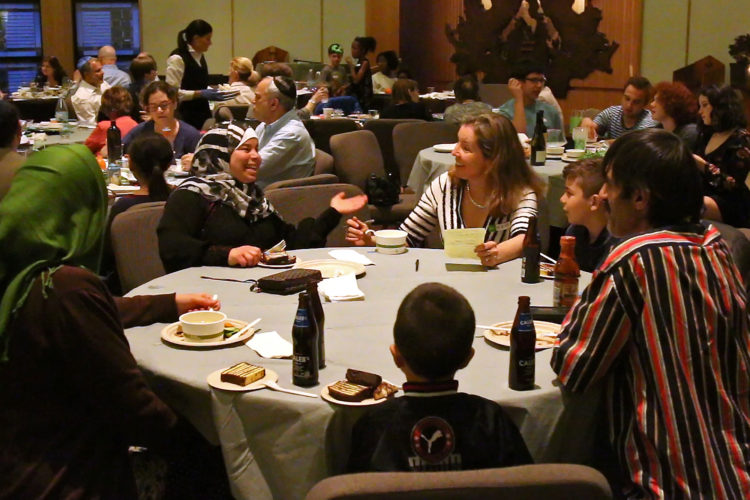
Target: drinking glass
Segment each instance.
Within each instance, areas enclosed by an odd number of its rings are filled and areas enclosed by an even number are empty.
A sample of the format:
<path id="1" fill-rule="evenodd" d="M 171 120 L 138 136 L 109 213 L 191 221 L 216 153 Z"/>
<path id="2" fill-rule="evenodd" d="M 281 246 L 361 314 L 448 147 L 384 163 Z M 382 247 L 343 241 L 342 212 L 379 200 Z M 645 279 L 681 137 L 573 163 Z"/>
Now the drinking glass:
<path id="1" fill-rule="evenodd" d="M 376 109 L 371 109 L 369 110 L 368 111 L 368 115 L 369 113 L 371 119 L 378 119 L 379 117 L 379 111 Z"/>
<path id="2" fill-rule="evenodd" d="M 586 142 L 588 134 L 588 129 L 584 127 L 577 127 L 573 129 L 572 137 L 573 135 L 574 147 L 576 149 L 585 149 L 586 145 Z"/>
<path id="3" fill-rule="evenodd" d="M 562 130 L 558 129 L 548 129 L 546 141 L 548 146 L 554 147 L 558 147 L 563 146 L 567 143 L 564 136 Z"/>
<path id="4" fill-rule="evenodd" d="M 583 117 L 583 110 L 575 110 L 572 115 L 570 119 L 570 127 L 571 133 L 575 128 L 579 127 L 582 121 Z"/>

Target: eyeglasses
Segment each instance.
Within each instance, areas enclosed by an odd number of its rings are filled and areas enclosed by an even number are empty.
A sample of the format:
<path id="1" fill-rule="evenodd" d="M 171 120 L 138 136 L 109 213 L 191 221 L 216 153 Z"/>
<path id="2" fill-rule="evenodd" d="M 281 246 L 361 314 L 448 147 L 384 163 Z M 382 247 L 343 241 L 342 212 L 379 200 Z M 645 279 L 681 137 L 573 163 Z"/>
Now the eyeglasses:
<path id="1" fill-rule="evenodd" d="M 540 84 L 544 85 L 547 81 L 546 77 L 541 77 L 537 78 L 526 78 L 523 80 L 531 82 L 535 84 Z"/>
<path id="2" fill-rule="evenodd" d="M 149 104 L 148 103 L 147 108 L 149 112 L 156 112 L 157 110 L 166 111 L 167 111 L 172 104 L 172 102 L 170 101 L 166 101 L 158 104 Z"/>

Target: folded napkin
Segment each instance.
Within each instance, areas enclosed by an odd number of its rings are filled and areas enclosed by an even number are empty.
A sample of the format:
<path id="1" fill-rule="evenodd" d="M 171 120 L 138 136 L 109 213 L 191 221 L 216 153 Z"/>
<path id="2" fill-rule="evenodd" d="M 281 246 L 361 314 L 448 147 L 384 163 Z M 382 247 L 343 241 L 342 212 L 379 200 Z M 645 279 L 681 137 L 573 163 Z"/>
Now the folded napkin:
<path id="1" fill-rule="evenodd" d="M 325 279 L 319 283 L 318 288 L 321 293 L 331 302 L 360 300 L 364 300 L 365 296 L 363 292 L 357 286 L 356 276 L 352 273 L 337 277 Z"/>
<path id="2" fill-rule="evenodd" d="M 259 355 L 265 358 L 292 358 L 293 348 L 291 343 L 281 338 L 276 331 L 257 333 L 245 344 Z"/>
<path id="3" fill-rule="evenodd" d="M 353 250 L 349 249 L 338 249 L 336 250 L 329 251 L 329 255 L 335 259 L 345 261 L 353 262 L 358 263 L 364 265 L 375 265 L 370 259 L 363 255 Z"/>

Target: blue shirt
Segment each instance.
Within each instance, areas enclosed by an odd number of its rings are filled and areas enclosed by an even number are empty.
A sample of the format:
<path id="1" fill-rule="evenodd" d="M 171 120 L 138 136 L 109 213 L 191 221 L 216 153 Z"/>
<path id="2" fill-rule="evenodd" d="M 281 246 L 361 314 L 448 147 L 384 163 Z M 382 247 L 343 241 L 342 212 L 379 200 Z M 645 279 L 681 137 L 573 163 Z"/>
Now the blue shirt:
<path id="1" fill-rule="evenodd" d="M 544 110 L 544 120 L 545 124 L 548 129 L 563 129 L 562 117 L 557 109 L 546 102 L 537 99 L 532 105 L 525 107 L 526 127 L 525 133 L 529 138 L 533 137 L 536 123 L 536 113 L 540 110 Z M 515 99 L 513 98 L 504 103 L 499 109 L 499 113 L 513 121 L 515 110 Z M 518 131 L 519 133 L 525 131 Z"/>
<path id="2" fill-rule="evenodd" d="M 131 78 L 129 74 L 121 70 L 115 64 L 111 64 L 107 65 L 102 65 L 103 75 L 104 80 L 112 86 L 119 85 L 128 89 L 131 82 Z"/>
<path id="3" fill-rule="evenodd" d="M 173 149 L 177 158 L 186 154 L 194 152 L 196 148 L 201 136 L 200 132 L 188 123 L 179 120 L 179 128 L 173 144 Z M 135 138 L 144 133 L 155 133 L 154 128 L 154 123 L 151 119 L 139 124 L 130 131 L 123 139 L 123 151 L 127 152 L 129 145 Z"/>
<path id="4" fill-rule="evenodd" d="M 307 177 L 313 174 L 315 162 L 315 145 L 303 123 L 298 117 L 296 109 L 292 109 L 271 124 L 260 123 L 256 129 L 259 144 L 258 150 L 262 160 L 256 182 L 262 189 L 276 181 Z"/>

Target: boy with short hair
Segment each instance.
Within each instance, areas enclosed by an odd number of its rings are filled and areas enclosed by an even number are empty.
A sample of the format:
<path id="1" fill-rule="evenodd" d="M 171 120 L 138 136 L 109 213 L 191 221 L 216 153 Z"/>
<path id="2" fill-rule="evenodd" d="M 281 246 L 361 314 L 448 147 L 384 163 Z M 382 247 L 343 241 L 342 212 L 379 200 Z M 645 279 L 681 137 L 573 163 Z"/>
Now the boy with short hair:
<path id="1" fill-rule="evenodd" d="M 329 64 L 325 65 L 321 71 L 321 80 L 330 86 L 330 96 L 339 96 L 344 94 L 349 85 L 350 81 L 348 70 L 340 64 L 343 58 L 344 51 L 342 47 L 339 43 L 333 43 L 328 48 Z"/>
<path id="2" fill-rule="evenodd" d="M 593 272 L 611 247 L 612 243 L 607 227 L 607 213 L 599 192 L 605 180 L 600 159 L 584 159 L 568 165 L 563 170 L 563 176 L 565 180 L 565 191 L 560 200 L 570 224 L 565 234 L 576 238 L 575 255 L 580 268 L 588 272 Z"/>
<path id="3" fill-rule="evenodd" d="M 394 343 L 390 348 L 395 364 L 406 374 L 407 382 L 403 384 L 404 395 L 377 406 L 362 417 L 354 426 L 348 472 L 377 471 L 418 471 L 463 470 L 508 466 L 532 463 L 532 459 L 518 430 L 498 404 L 478 396 L 457 392 L 458 384 L 454 377 L 456 371 L 467 366 L 474 353 L 472 346 L 475 326 L 474 313 L 468 301 L 454 289 L 438 283 L 427 283 L 419 286 L 407 295 L 399 308 L 394 328 Z"/>

